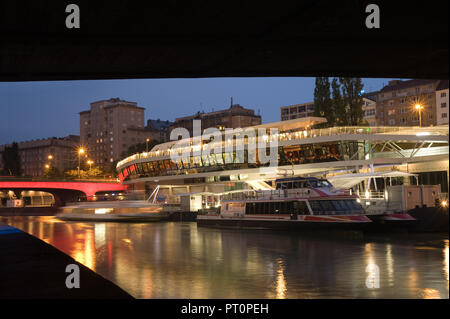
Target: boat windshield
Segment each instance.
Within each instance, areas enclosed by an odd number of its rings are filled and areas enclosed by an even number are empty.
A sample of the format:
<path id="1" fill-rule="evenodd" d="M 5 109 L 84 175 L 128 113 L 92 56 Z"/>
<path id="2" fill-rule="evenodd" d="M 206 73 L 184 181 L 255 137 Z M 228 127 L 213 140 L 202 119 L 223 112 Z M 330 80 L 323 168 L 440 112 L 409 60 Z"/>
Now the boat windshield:
<path id="1" fill-rule="evenodd" d="M 325 180 L 311 180 L 313 181 L 309 181 L 310 186 L 314 188 L 322 188 L 326 187 L 330 188 L 333 187 L 331 183 L 329 181 Z"/>

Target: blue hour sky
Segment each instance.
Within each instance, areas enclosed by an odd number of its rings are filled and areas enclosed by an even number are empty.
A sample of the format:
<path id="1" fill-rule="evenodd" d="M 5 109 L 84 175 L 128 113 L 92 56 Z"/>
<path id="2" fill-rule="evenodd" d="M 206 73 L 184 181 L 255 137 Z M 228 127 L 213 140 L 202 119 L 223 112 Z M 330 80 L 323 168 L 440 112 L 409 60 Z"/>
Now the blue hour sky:
<path id="1" fill-rule="evenodd" d="M 280 106 L 313 101 L 313 95 L 315 78 L 281 77 L 277 78 L 212 78 L 190 79 L 148 79 L 34 82 L 0 82 L 0 145 L 8 143 L 55 136 L 59 137 L 71 134 L 79 135 L 79 112 L 89 109 L 89 102 L 118 97 L 125 100 L 137 102 L 139 106 L 146 107 L 145 119 L 173 120 L 178 117 L 194 114 L 198 111 L 206 112 L 228 108 L 230 104 L 230 97 L 233 96 L 233 103 L 259 111 L 264 123 L 280 121 Z M 377 91 L 391 79 L 363 79 L 365 92 Z"/>

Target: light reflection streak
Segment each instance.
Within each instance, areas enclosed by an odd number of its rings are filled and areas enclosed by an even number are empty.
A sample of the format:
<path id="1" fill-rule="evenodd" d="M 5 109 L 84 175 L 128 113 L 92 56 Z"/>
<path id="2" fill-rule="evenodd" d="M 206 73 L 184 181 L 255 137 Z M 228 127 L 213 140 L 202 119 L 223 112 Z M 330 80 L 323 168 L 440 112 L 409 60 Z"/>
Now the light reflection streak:
<path id="1" fill-rule="evenodd" d="M 94 225 L 95 239 L 95 243 L 96 249 L 105 245 L 105 241 L 106 227 L 105 223 L 97 223 Z"/>
<path id="2" fill-rule="evenodd" d="M 443 267 L 445 275 L 447 282 L 447 290 L 449 287 L 448 288 L 449 276 L 449 240 L 446 240 L 445 242 L 444 255 L 444 262 L 443 260 L 444 265 Z"/>
<path id="3" fill-rule="evenodd" d="M 276 286 L 276 298 L 279 299 L 285 299 L 287 290 L 285 277 L 284 276 L 284 270 L 283 263 L 281 259 L 278 259 L 277 281 Z"/>
<path id="4" fill-rule="evenodd" d="M 387 271 L 389 286 L 393 286 L 394 284 L 394 261 L 392 255 L 392 246 L 391 244 L 387 244 L 386 262 L 387 264 Z"/>
<path id="5" fill-rule="evenodd" d="M 422 291 L 422 295 L 424 299 L 439 299 L 441 298 L 440 293 L 435 289 L 427 288 Z"/>

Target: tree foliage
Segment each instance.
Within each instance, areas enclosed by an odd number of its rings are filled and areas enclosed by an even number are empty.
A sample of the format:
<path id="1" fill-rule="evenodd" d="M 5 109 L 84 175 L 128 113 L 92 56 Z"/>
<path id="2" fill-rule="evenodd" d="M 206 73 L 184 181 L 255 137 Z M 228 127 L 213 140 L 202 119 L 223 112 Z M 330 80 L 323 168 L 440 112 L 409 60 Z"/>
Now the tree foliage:
<path id="1" fill-rule="evenodd" d="M 147 143 L 145 142 L 142 143 L 139 143 L 128 147 L 127 151 L 122 153 L 121 156 L 123 157 L 127 157 L 137 153 L 147 152 Z M 158 141 L 154 140 L 150 140 L 148 143 L 148 150 L 150 151 L 154 146 L 158 144 Z"/>
<path id="2" fill-rule="evenodd" d="M 62 175 L 60 171 L 55 167 L 54 166 L 50 166 L 50 167 L 45 169 L 42 175 L 44 177 L 51 178 L 55 178 L 62 177 Z"/>
<path id="3" fill-rule="evenodd" d="M 314 116 L 327 118 L 328 123 L 325 125 L 334 125 L 334 119 L 333 112 L 331 109 L 330 86 L 328 77 L 316 77 L 315 83 L 314 96 Z"/>
<path id="4" fill-rule="evenodd" d="M 364 113 L 362 108 L 363 104 L 363 98 L 361 94 L 363 88 L 363 84 L 360 78 L 340 78 L 339 80 L 342 87 L 343 99 L 346 106 L 347 121 L 346 125 L 356 126 L 362 124 Z"/>
<path id="5" fill-rule="evenodd" d="M 17 176 L 21 176 L 22 172 L 20 156 L 19 152 L 18 143 L 14 142 L 11 146 L 6 146 L 2 154 L 3 167 L 2 174 L 4 175 Z"/>
<path id="6" fill-rule="evenodd" d="M 98 167 L 96 166 L 89 169 L 89 168 L 84 170 L 80 170 L 80 174 L 79 174 L 78 173 L 78 169 L 71 169 L 64 172 L 65 177 L 71 179 L 76 179 L 80 177 L 81 179 L 96 178 L 105 175 L 105 172 Z"/>
<path id="7" fill-rule="evenodd" d="M 364 112 L 362 108 L 363 104 L 363 100 L 361 93 L 363 86 L 362 82 L 360 78 L 348 78 L 342 77 L 333 79 L 331 83 L 331 95 L 330 92 L 330 83 L 328 77 L 316 77 L 316 86 L 314 92 L 314 116 L 324 117 L 327 119 L 327 123 L 322 126 L 350 126 L 361 125 L 363 122 Z"/>

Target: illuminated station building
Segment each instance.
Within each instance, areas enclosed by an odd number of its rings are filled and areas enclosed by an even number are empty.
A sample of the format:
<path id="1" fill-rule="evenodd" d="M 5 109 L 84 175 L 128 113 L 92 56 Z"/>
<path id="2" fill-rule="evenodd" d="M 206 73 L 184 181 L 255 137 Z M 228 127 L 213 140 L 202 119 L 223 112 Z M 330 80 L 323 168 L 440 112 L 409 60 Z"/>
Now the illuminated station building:
<path id="1" fill-rule="evenodd" d="M 442 193 L 448 193 L 449 167 L 449 126 L 419 127 L 369 127 L 363 126 L 320 128 L 314 126 L 326 122 L 326 119 L 318 117 L 303 118 L 254 126 L 249 128 L 260 133 L 255 136 L 247 135 L 243 132 L 236 134 L 232 141 L 234 148 L 226 148 L 224 141 L 205 136 L 169 142 L 157 145 L 149 152 L 132 155 L 117 163 L 119 178 L 129 191 L 148 196 L 156 186 L 160 186 L 159 195 L 167 200 L 180 202 L 184 208 L 194 211 L 211 209 L 220 205 L 220 195 L 250 189 L 256 190 L 271 189 L 276 179 L 294 176 L 307 176 L 327 178 L 337 187 L 352 188 L 355 192 L 364 194 L 375 190 L 380 191 L 386 185 L 402 184 L 406 185 L 425 184 L 440 185 Z M 269 144 L 260 146 L 259 141 L 278 141 L 276 152 L 278 167 L 269 167 L 261 162 L 258 153 L 254 162 L 255 148 L 262 147 L 267 148 Z M 221 143 L 221 152 L 213 152 L 215 143 Z M 236 152 L 236 145 L 244 146 L 244 152 Z M 278 130 L 276 134 L 271 133 L 270 128 Z M 173 154 L 178 154 L 178 159 L 172 160 Z M 222 138 L 226 134 L 222 131 Z"/>

